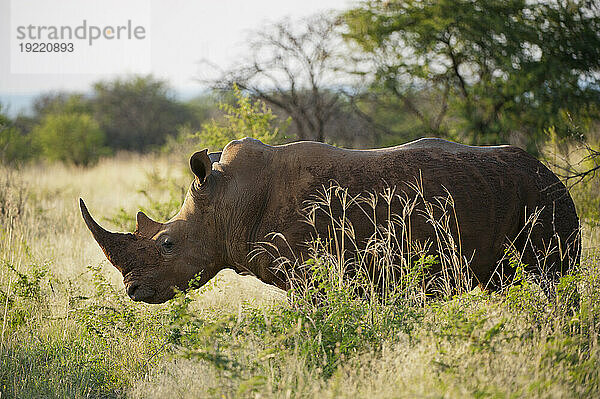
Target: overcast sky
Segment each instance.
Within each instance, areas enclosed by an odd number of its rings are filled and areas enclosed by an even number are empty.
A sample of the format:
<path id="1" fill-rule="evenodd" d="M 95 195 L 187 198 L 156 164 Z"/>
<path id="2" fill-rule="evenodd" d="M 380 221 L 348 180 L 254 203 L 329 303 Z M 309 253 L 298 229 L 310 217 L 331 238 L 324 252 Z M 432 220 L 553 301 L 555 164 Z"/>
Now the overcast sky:
<path id="1" fill-rule="evenodd" d="M 352 0 L 303 0 L 299 1 L 269 0 L 148 0 L 151 19 L 150 27 L 151 63 L 149 71 L 156 76 L 168 80 L 177 90 L 189 92 L 202 87 L 194 79 L 200 75 L 198 60 L 208 59 L 220 66 L 226 67 L 235 61 L 236 57 L 246 51 L 244 43 L 248 31 L 259 28 L 268 22 L 273 22 L 285 17 L 299 18 L 324 10 L 343 10 L 356 2 Z M 10 38 L 13 33 L 11 27 L 10 0 L 0 0 L 0 93 L 3 97 L 52 90 L 69 90 L 88 91 L 91 83 L 98 80 L 117 76 L 115 75 L 65 73 L 61 74 L 11 74 L 10 53 Z M 31 7 L 32 18 L 44 12 L 37 7 Z M 60 2 L 68 0 L 45 0 L 60 9 Z M 101 4 L 103 0 L 78 0 L 83 2 L 90 1 Z M 29 0 L 12 0 L 26 3 Z M 68 8 L 59 12 L 69 13 Z M 118 75 L 128 72 L 119 70 Z"/>

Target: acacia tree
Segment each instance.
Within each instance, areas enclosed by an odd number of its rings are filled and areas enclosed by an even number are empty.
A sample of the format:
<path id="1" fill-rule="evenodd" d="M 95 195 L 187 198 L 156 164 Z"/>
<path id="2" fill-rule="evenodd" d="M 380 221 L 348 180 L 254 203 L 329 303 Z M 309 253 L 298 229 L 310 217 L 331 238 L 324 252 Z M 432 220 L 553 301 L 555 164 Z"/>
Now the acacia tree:
<path id="1" fill-rule="evenodd" d="M 341 21 L 337 18 L 324 15 L 317 15 L 294 23 L 288 20 L 271 25 L 262 30 L 253 33 L 249 40 L 251 55 L 227 70 L 221 71 L 215 79 L 201 79 L 214 89 L 229 90 L 236 84 L 239 88 L 292 118 L 292 127 L 298 138 L 302 140 L 308 139 L 324 141 L 328 125 L 340 111 L 342 104 L 342 91 L 351 80 L 351 75 L 345 72 L 345 45 L 340 32 Z M 205 66 L 216 67 L 205 60 Z"/>
<path id="2" fill-rule="evenodd" d="M 175 98 L 166 83 L 151 76 L 137 76 L 130 79 L 98 82 L 94 86 L 94 92 L 91 102 L 94 117 L 106 135 L 107 143 L 111 148 L 144 151 L 152 147 L 164 144 L 167 137 L 177 131 L 177 127 L 186 123 L 196 123 L 195 119 L 190 109 Z"/>
<path id="3" fill-rule="evenodd" d="M 525 0 L 407 0 L 387 1 L 369 0 L 344 15 L 348 30 L 347 39 L 359 45 L 376 67 L 373 77 L 374 86 L 401 100 L 407 110 L 419 120 L 424 131 L 442 134 L 465 132 L 472 143 L 506 141 L 514 134 L 527 138 L 530 144 L 534 143 L 544 128 L 553 125 L 560 131 L 567 113 L 583 118 L 596 115 L 600 101 L 600 18 L 599 7 L 596 1 L 576 0 L 529 1 Z M 419 103 L 413 99 L 420 93 L 433 100 Z"/>

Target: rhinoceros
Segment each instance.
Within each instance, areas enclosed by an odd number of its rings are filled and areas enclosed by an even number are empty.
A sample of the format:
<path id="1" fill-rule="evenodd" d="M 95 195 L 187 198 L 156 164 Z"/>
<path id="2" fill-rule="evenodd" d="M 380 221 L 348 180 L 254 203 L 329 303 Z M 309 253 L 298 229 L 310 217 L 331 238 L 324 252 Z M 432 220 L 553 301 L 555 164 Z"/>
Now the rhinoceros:
<path id="1" fill-rule="evenodd" d="M 500 263 L 508 244 L 521 248 L 524 262 L 535 270 L 545 270 L 551 279 L 556 279 L 578 263 L 580 254 L 579 221 L 574 204 L 566 188 L 552 172 L 534 157 L 514 146 L 469 146 L 432 138 L 421 139 L 395 147 L 369 150 L 351 150 L 308 141 L 272 146 L 250 138 L 230 142 L 220 153 L 196 152 L 190 157 L 190 167 L 195 177 L 187 193 L 180 211 L 166 223 L 155 222 L 139 211 L 134 233 L 111 233 L 96 223 L 80 198 L 80 207 L 84 221 L 108 259 L 122 273 L 127 293 L 135 302 L 162 303 L 173 297 L 175 289 L 186 290 L 192 278 L 202 286 L 224 268 L 253 274 L 264 282 L 285 289 L 289 288 L 289 280 L 274 267 L 273 259 L 266 256 L 249 257 L 254 244 L 275 231 L 286 238 L 286 248 L 307 257 L 306 243 L 314 232 L 300 213 L 317 191 L 333 181 L 353 193 L 377 192 L 393 186 L 398 193 L 411 190 L 411 182 L 419 181 L 425 197 L 431 199 L 451 194 L 460 231 L 461 253 L 470 260 L 469 267 L 475 282 L 493 290 L 498 288 L 492 276 L 498 267 L 511 268 Z M 359 247 L 373 232 L 372 222 L 358 211 L 350 215 Z M 431 240 L 434 233 L 430 224 L 415 211 L 412 223 L 412 240 Z M 539 214 L 536 223 L 523 235 L 528 215 L 537 210 Z M 380 201 L 376 212 L 387 212 L 385 201 Z M 401 204 L 392 203 L 392 212 L 399 212 Z M 508 276 L 512 270 L 503 270 Z"/>

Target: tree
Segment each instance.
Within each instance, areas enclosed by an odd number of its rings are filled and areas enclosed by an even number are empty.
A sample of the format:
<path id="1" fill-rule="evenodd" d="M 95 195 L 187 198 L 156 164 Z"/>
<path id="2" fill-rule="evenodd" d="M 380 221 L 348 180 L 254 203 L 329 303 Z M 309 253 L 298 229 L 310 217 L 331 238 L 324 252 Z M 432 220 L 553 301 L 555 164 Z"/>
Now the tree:
<path id="1" fill-rule="evenodd" d="M 252 53 L 252 57 L 238 63 L 228 70 L 222 71 L 217 78 L 202 80 L 215 89 L 228 90 L 235 84 L 252 95 L 292 118 L 293 131 L 299 139 L 324 141 L 328 125 L 340 110 L 341 89 L 349 83 L 350 75 L 344 72 L 345 64 L 343 57 L 345 47 L 339 31 L 341 23 L 338 19 L 322 15 L 317 15 L 296 23 L 286 20 L 254 33 L 249 42 Z"/>
<path id="2" fill-rule="evenodd" d="M 276 144 L 281 140 L 286 128 L 288 124 L 277 124 L 277 118 L 267 106 L 265 103 L 259 100 L 252 102 L 250 98 L 242 93 L 237 86 L 234 85 L 233 92 L 235 99 L 235 104 L 220 103 L 219 107 L 224 113 L 224 120 L 221 121 L 214 119 L 204 124 L 200 132 L 191 135 L 191 138 L 200 142 L 203 146 L 207 146 L 212 150 L 219 151 L 223 149 L 230 141 L 247 137 L 255 138 L 267 144 Z"/>
<path id="3" fill-rule="evenodd" d="M 17 163 L 29 159 L 33 154 L 30 137 L 22 132 L 2 111 L 2 104 L 0 104 L 0 163 Z"/>
<path id="4" fill-rule="evenodd" d="M 165 82 L 148 76 L 133 78 L 129 80 L 117 80 L 106 82 L 99 82 L 94 85 L 94 95 L 92 101 L 92 106 L 95 118 L 106 135 L 107 143 L 111 148 L 139 151 L 149 150 L 149 147 L 163 145 L 168 135 L 176 133 L 178 126 L 187 123 L 196 124 L 195 117 L 189 108 L 174 99 Z"/>
<path id="5" fill-rule="evenodd" d="M 559 130 L 565 125 L 567 113 L 585 118 L 597 116 L 597 106 L 600 101 L 600 14 L 597 2 L 582 0 L 562 0 L 539 1 L 513 0 L 502 2 L 495 0 L 419 0 L 385 1 L 370 0 L 344 14 L 348 30 L 347 39 L 360 45 L 365 55 L 377 68 L 372 77 L 374 85 L 401 100 L 406 109 L 420 122 L 423 132 L 438 135 L 458 135 L 463 132 L 471 143 L 483 142 L 490 143 L 513 140 L 515 135 L 523 136 L 529 145 L 534 144 L 545 128 L 554 125 Z M 431 98 L 419 106 L 415 98 Z"/>
<path id="6" fill-rule="evenodd" d="M 46 115 L 53 113 L 88 113 L 92 112 L 91 105 L 91 98 L 80 93 L 76 93 L 57 91 L 59 92 L 51 92 L 39 95 L 34 101 L 33 105 L 34 117 L 38 122 Z"/>
<path id="7" fill-rule="evenodd" d="M 50 113 L 44 117 L 41 123 L 35 126 L 32 132 L 33 139 L 40 149 L 43 156 L 50 160 L 56 160 L 85 166 L 95 162 L 102 155 L 106 153 L 104 145 L 104 135 L 96 122 L 89 114 L 77 113 Z"/>

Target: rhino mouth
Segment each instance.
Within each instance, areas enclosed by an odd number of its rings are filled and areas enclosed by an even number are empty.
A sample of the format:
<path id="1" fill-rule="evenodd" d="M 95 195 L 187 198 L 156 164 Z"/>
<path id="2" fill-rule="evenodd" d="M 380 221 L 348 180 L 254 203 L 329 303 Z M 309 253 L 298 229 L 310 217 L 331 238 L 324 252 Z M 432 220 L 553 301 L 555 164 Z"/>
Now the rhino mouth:
<path id="1" fill-rule="evenodd" d="M 139 283 L 134 282 L 127 285 L 127 294 L 132 300 L 137 302 L 141 301 L 151 303 L 154 296 L 155 296 L 156 292 L 155 290 Z"/>

